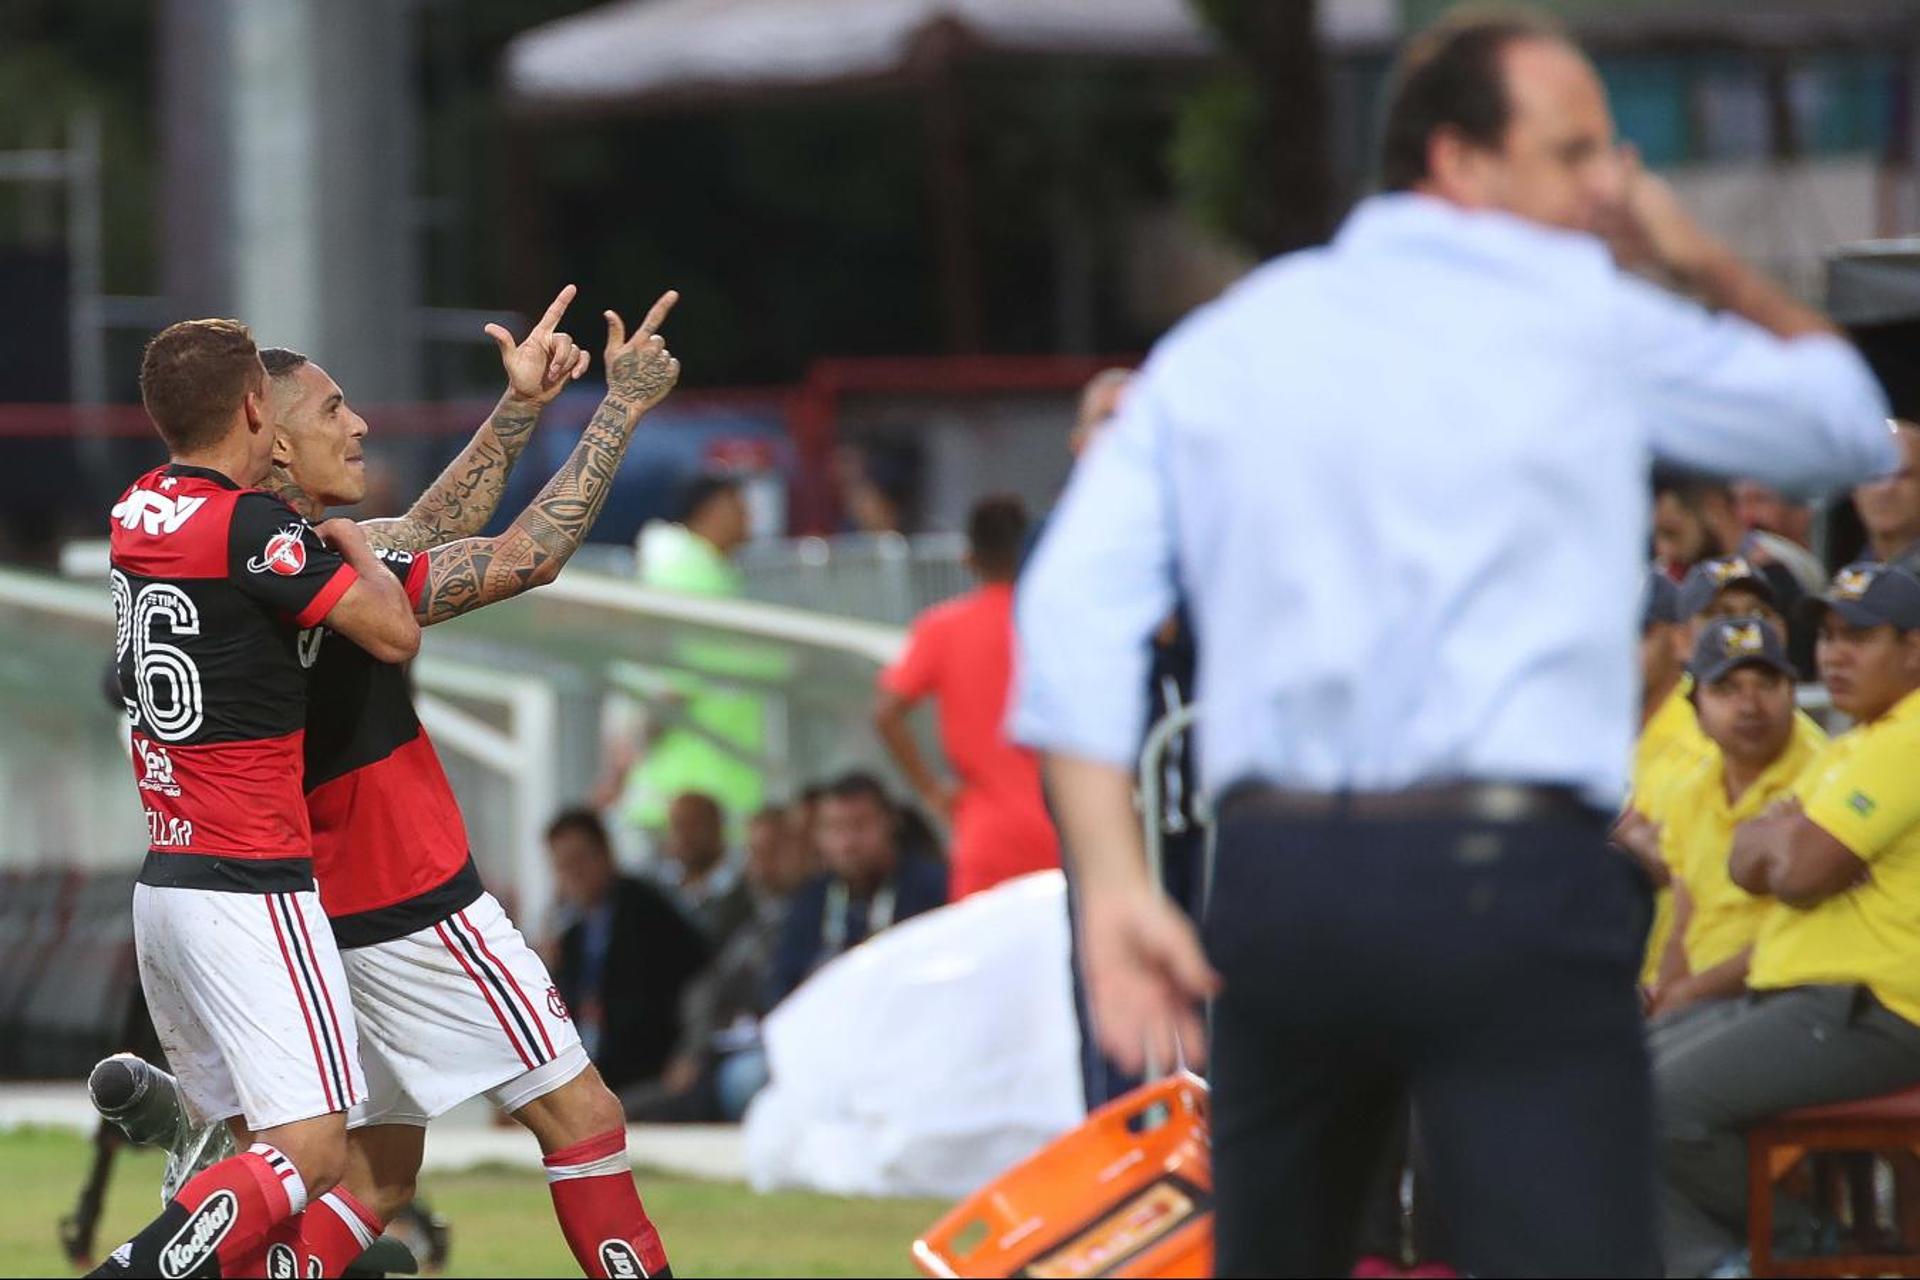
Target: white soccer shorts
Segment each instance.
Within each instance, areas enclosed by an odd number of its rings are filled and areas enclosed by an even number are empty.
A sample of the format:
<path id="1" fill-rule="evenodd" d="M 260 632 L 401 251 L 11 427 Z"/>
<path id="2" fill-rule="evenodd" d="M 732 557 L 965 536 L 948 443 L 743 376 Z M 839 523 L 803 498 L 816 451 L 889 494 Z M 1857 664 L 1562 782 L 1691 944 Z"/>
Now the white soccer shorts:
<path id="1" fill-rule="evenodd" d="M 199 1125 L 241 1116 L 254 1132 L 350 1108 L 366 1095 L 346 974 L 316 891 L 259 894 L 137 884 L 133 900 L 137 960 L 149 1011 L 190 1117 Z"/>
<path id="2" fill-rule="evenodd" d="M 588 1067 L 588 1059 L 569 1014 L 545 966 L 492 895 L 483 893 L 473 904 L 436 924 L 396 940 L 347 949 L 342 954 L 355 1011 L 364 1040 L 369 1095 L 348 1119 L 350 1127 L 378 1124 L 424 1125 L 464 1101 L 482 1095 L 509 1113 L 571 1081 Z"/>

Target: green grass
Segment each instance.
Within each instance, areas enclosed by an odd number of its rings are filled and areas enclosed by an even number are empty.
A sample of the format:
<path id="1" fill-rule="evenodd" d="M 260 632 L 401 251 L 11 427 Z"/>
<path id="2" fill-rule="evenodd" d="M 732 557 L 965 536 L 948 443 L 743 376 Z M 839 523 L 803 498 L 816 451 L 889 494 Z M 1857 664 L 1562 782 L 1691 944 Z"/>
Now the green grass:
<path id="1" fill-rule="evenodd" d="M 662 1232 L 678 1276 L 906 1276 L 915 1274 L 908 1259 L 909 1242 L 947 1207 L 928 1200 L 861 1200 L 792 1192 L 758 1196 L 740 1186 L 641 1172 L 640 1183 L 650 1214 Z M 453 1230 L 449 1276 L 575 1276 L 579 1274 L 551 1216 L 544 1180 L 536 1171 L 485 1167 L 458 1174 L 432 1174 L 422 1178 L 422 1193 Z M 92 1150 L 77 1134 L 34 1129 L 0 1133 L 0 1276 L 57 1276 L 71 1273 L 58 1247 L 55 1224 L 72 1209 Z M 156 1152 L 123 1150 L 115 1166 L 96 1245 L 104 1254 L 157 1212 L 161 1159 Z"/>

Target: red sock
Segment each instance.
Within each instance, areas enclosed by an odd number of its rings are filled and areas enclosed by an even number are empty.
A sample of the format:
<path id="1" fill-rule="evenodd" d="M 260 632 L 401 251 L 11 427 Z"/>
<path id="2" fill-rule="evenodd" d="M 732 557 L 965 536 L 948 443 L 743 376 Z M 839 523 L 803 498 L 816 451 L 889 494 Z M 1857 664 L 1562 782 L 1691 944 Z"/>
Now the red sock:
<path id="1" fill-rule="evenodd" d="M 308 1208 L 302 1219 L 299 1247 L 302 1264 L 297 1274 L 301 1277 L 337 1277 L 378 1239 L 385 1226 L 375 1214 L 343 1187 L 337 1186 Z"/>
<path id="2" fill-rule="evenodd" d="M 256 1143 L 247 1151 L 221 1161 L 191 1178 L 158 1218 L 115 1253 L 108 1266 L 139 1275 L 189 1275 L 205 1273 L 210 1262 L 217 1261 L 219 1275 L 244 1275 L 247 1264 L 258 1265 L 271 1230 L 305 1205 L 304 1182 L 290 1160 L 269 1144 Z"/>
<path id="3" fill-rule="evenodd" d="M 659 1236 L 641 1204 L 627 1155 L 624 1129 L 616 1129 L 544 1157 L 550 1190 L 561 1229 L 584 1274 L 590 1277 L 657 1277 L 670 1275 L 667 1256 Z"/>

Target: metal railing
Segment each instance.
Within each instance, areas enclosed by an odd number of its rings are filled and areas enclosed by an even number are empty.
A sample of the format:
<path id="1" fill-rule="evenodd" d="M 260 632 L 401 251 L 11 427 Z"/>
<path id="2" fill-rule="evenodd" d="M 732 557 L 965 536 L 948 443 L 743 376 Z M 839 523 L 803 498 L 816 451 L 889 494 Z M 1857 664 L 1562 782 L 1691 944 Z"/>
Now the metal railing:
<path id="1" fill-rule="evenodd" d="M 744 547 L 736 561 L 745 578 L 745 595 L 755 600 L 892 625 L 904 625 L 929 606 L 964 593 L 974 584 L 965 564 L 965 537 L 956 533 L 880 533 L 768 540 Z"/>

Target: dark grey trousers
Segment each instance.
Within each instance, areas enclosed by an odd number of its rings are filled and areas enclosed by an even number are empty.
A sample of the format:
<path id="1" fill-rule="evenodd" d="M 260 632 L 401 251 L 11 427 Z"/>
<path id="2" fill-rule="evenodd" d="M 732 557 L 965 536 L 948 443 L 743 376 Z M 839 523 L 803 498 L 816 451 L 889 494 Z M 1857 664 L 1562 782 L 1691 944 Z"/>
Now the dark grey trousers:
<path id="1" fill-rule="evenodd" d="M 1752 1123 L 1798 1107 L 1867 1097 L 1920 1082 L 1920 1028 L 1885 1009 L 1863 987 L 1810 986 L 1755 994 L 1696 1007 L 1654 1024 L 1649 1033 L 1664 1178 L 1665 1263 L 1668 1276 L 1698 1276 L 1746 1241 L 1747 1175 L 1744 1129 Z M 1811 1228 L 1809 1207 L 1781 1198 L 1774 1217 L 1781 1237 L 1793 1238 Z"/>

